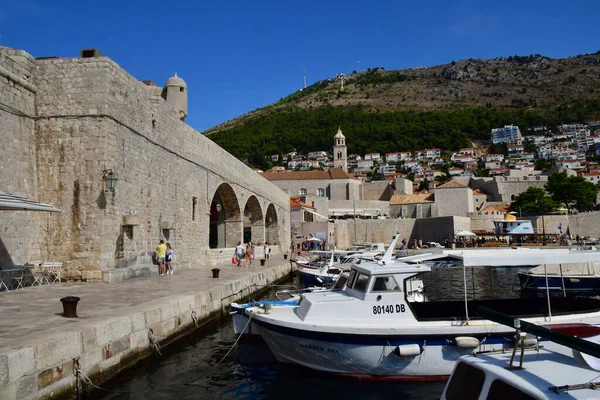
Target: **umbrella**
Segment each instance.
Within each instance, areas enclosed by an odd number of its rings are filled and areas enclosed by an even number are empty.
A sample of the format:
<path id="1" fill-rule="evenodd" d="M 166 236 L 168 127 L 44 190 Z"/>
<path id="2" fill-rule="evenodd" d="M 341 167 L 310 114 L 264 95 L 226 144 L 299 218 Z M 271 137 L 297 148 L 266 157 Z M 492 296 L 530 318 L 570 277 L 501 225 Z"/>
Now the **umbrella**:
<path id="1" fill-rule="evenodd" d="M 460 237 L 473 236 L 477 236 L 476 234 L 470 231 L 464 230 L 459 230 L 455 235 Z"/>
<path id="2" fill-rule="evenodd" d="M 12 194 L 0 191 L 0 210 L 5 211 L 12 211 L 27 210 L 36 211 L 59 212 L 64 212 L 63 210 L 57 209 L 53 206 L 49 204 L 40 203 L 36 201 L 22 197 L 17 196 Z"/>
<path id="3" fill-rule="evenodd" d="M 312 238 L 308 238 L 307 241 L 315 241 L 320 242 L 321 240 L 321 239 L 314 237 L 310 237 Z"/>

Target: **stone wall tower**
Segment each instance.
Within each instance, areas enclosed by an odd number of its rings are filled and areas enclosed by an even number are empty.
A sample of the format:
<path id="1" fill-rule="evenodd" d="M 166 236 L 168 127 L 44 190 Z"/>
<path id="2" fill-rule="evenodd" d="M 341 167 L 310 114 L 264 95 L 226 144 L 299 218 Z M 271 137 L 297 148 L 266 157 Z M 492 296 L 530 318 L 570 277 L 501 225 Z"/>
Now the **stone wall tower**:
<path id="1" fill-rule="evenodd" d="M 347 164 L 347 149 L 345 141 L 345 137 L 342 132 L 338 126 L 338 130 L 334 138 L 333 154 L 334 164 L 334 168 L 340 168 L 346 172 L 348 171 Z"/>
<path id="2" fill-rule="evenodd" d="M 188 114 L 188 99 L 187 86 L 184 80 L 177 76 L 177 72 L 173 76 L 168 79 L 165 85 L 162 93 L 162 97 L 176 109 L 179 111 L 179 116 L 182 121 Z"/>

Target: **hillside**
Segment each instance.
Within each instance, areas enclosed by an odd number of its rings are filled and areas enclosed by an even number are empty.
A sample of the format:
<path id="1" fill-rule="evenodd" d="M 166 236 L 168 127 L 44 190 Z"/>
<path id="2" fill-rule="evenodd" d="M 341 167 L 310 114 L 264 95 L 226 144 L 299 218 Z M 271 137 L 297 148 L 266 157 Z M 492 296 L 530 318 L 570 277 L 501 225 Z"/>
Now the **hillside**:
<path id="1" fill-rule="evenodd" d="M 345 76 L 343 91 L 339 79 L 320 81 L 271 105 L 234 119 L 204 132 L 209 137 L 239 158 L 248 158 L 257 165 L 264 164 L 264 155 L 284 152 L 296 149 L 301 152 L 330 148 L 333 136 L 339 124 L 346 136 L 350 152 L 362 153 L 374 151 L 381 152 L 412 150 L 423 147 L 434 146 L 449 150 L 468 145 L 472 139 L 486 139 L 491 128 L 513 123 L 519 125 L 525 133 L 528 127 L 600 119 L 600 52 L 563 59 L 552 59 L 540 55 L 522 56 L 484 60 L 470 59 L 432 67 L 387 71 L 381 67 Z"/>

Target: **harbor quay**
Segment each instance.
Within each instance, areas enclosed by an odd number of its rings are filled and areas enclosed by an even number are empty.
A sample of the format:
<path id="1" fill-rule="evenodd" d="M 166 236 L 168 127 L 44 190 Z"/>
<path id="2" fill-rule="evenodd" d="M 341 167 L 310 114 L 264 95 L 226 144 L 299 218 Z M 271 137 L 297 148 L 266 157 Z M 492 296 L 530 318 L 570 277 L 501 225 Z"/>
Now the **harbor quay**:
<path id="1" fill-rule="evenodd" d="M 280 255 L 274 255 L 262 267 L 257 259 L 247 268 L 222 263 L 218 265 L 218 279 L 209 269 L 176 271 L 174 275 L 144 277 L 113 284 L 70 282 L 32 287 L 0 293 L 0 396 L 1 400 L 32 399 L 55 399 L 72 398 L 76 391 L 76 378 L 74 374 L 78 367 L 96 386 L 131 367 L 139 361 L 150 356 L 156 343 L 163 347 L 194 331 L 195 327 L 221 316 L 231 302 L 245 299 L 264 289 L 265 285 L 273 284 L 288 277 L 291 271 L 291 262 Z M 68 296 L 79 297 L 76 318 L 64 318 L 60 299 Z"/>

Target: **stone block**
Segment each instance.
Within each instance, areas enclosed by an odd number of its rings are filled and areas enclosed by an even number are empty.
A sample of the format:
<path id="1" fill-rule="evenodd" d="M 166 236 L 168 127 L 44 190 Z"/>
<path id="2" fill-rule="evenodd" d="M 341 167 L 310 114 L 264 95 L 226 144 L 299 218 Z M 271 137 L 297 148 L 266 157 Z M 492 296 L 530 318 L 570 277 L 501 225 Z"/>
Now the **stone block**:
<path id="1" fill-rule="evenodd" d="M 38 344 L 33 347 L 35 360 L 35 369 L 39 371 L 61 363 L 67 360 L 71 360 L 79 355 L 83 349 L 82 338 L 80 332 L 66 331 L 49 339 L 44 342 Z"/>
<path id="2" fill-rule="evenodd" d="M 183 314 L 184 313 L 191 313 L 191 311 L 196 305 L 196 298 L 193 296 L 186 296 L 181 298 L 180 298 L 178 302 L 179 313 Z"/>
<path id="3" fill-rule="evenodd" d="M 159 340 L 163 339 L 169 335 L 171 333 L 172 333 L 175 328 L 175 320 L 173 319 L 168 319 L 170 320 L 160 322 L 156 324 L 155 324 L 151 327 L 154 333 L 155 337 Z"/>
<path id="4" fill-rule="evenodd" d="M 82 337 L 83 351 L 88 351 L 98 347 L 98 344 L 96 336 L 96 328 L 92 327 L 84 327 L 80 329 Z"/>
<path id="5" fill-rule="evenodd" d="M 146 348 L 149 346 L 148 331 L 144 329 L 144 330 L 134 332 L 129 336 L 131 349 L 132 348 Z"/>
<path id="6" fill-rule="evenodd" d="M 178 303 L 174 301 L 168 303 L 164 303 L 160 308 L 161 316 L 161 321 L 165 321 L 174 317 L 179 314 L 178 305 Z"/>
<path id="7" fill-rule="evenodd" d="M 18 399 L 30 399 L 39 396 L 37 384 L 37 378 L 35 374 L 31 374 L 22 377 L 16 381 L 16 393 Z M 2 391 L 0 388 L 0 399 L 5 399 L 2 395 Z"/>
<path id="8" fill-rule="evenodd" d="M 34 371 L 35 367 L 34 351 L 32 347 L 23 347 L 25 348 L 11 349 L 7 349 L 0 357 L 0 359 L 6 360 L 6 364 L 8 368 L 8 381 L 13 382 L 21 377 Z"/>
<path id="9" fill-rule="evenodd" d="M 106 322 L 102 325 L 96 327 L 96 335 L 97 341 L 99 346 L 103 346 L 111 342 L 127 336 L 132 332 L 132 322 L 130 317 L 120 317 Z"/>
<path id="10" fill-rule="evenodd" d="M 150 310 L 145 312 L 145 315 L 146 327 L 149 327 L 161 321 L 161 312 L 160 308 L 155 308 L 157 309 Z"/>
<path id="11" fill-rule="evenodd" d="M 143 312 L 138 312 L 131 315 L 132 325 L 132 331 L 135 332 L 146 329 L 146 322 L 145 313 Z"/>
<path id="12" fill-rule="evenodd" d="M 0 399 L 5 400 L 17 400 L 17 392 L 15 383 L 11 383 L 11 384 L 4 386 L 0 386 Z"/>
<path id="13" fill-rule="evenodd" d="M 130 346 L 130 341 L 129 336 L 120 339 L 112 342 L 104 346 L 103 351 L 103 359 L 107 359 L 114 356 L 119 354 L 127 350 L 129 350 Z"/>
<path id="14" fill-rule="evenodd" d="M 89 371 L 99 364 L 103 357 L 103 347 L 98 347 L 84 353 L 79 356 L 79 360 L 80 368 L 84 371 Z"/>
<path id="15" fill-rule="evenodd" d="M 62 363 L 56 366 L 48 368 L 43 370 L 37 374 L 37 385 L 38 389 L 42 389 L 55 383 L 59 381 L 69 374 L 72 376 L 72 361 Z"/>

